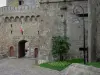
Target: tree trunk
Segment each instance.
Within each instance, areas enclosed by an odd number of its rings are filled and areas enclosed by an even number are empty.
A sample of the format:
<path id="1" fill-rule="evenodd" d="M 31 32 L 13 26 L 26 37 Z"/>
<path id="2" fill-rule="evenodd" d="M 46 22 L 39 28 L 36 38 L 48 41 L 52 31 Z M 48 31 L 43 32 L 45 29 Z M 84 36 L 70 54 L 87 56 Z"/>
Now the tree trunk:
<path id="1" fill-rule="evenodd" d="M 63 61 L 63 56 L 64 55 L 60 54 L 60 61 Z"/>

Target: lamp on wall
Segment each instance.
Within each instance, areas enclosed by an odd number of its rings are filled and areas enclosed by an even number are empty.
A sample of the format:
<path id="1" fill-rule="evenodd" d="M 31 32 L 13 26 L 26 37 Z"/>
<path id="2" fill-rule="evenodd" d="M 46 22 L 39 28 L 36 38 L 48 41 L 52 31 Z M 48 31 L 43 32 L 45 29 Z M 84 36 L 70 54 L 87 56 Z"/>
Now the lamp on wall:
<path id="1" fill-rule="evenodd" d="M 83 14 L 85 14 L 84 9 L 82 6 L 78 5 L 77 5 L 73 8 L 73 12 L 76 16 L 80 17 L 77 15 L 82 14 L 83 26 L 83 47 L 78 49 L 81 51 L 83 51 L 84 57 L 84 63 L 85 65 L 88 61 L 88 48 L 86 48 L 85 42 L 86 44 L 85 39 L 86 41 L 85 34 L 85 21 L 84 16 L 87 16 Z M 87 52 L 87 59 L 86 56 L 86 50 Z M 79 11 L 79 9 L 80 9 L 80 10 Z"/>

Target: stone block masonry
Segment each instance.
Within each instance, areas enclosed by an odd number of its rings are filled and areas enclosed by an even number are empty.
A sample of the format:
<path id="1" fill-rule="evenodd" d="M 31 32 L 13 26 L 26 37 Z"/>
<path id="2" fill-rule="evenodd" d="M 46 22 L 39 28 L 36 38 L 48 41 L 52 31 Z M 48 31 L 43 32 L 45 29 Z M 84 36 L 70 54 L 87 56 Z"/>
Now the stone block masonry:
<path id="1" fill-rule="evenodd" d="M 25 41 L 29 42 L 29 48 L 30 52 L 36 48 L 38 48 L 38 55 L 37 59 L 44 61 L 44 60 L 48 61 L 52 61 L 53 59 L 51 52 L 52 48 L 52 41 L 51 41 L 53 36 L 57 36 L 59 35 L 63 36 L 65 35 L 69 37 L 70 38 L 69 41 L 71 43 L 71 47 L 67 56 L 65 57 L 70 58 L 78 58 L 82 57 L 81 53 L 79 51 L 79 47 L 81 47 L 83 46 L 83 42 L 82 21 L 82 17 L 80 17 L 76 15 L 73 13 L 73 8 L 77 5 L 81 5 L 84 9 L 86 14 L 88 12 L 87 9 L 87 1 L 66 1 L 66 2 L 62 0 L 48 0 L 50 1 L 44 0 L 35 0 L 35 5 L 33 6 L 32 4 L 30 5 L 31 0 L 28 0 L 27 4 L 26 5 L 18 6 L 17 7 L 11 6 L 1 7 L 0 9 L 0 13 L 2 16 L 0 20 L 1 23 L 0 38 L 2 38 L 1 43 L 0 42 L 1 46 L 0 52 L 2 50 L 7 53 L 8 52 L 9 54 L 9 48 L 13 46 L 14 53 L 14 57 L 18 57 L 21 53 L 19 51 L 19 42 L 24 40 Z M 88 21 L 87 17 L 85 17 L 86 31 L 86 38 L 87 38 L 88 30 Z M 21 26 L 23 30 L 23 33 L 24 34 L 20 33 L 20 28 Z M 34 57 L 34 53 L 30 53 L 33 54 L 33 55 L 29 57 Z M 79 9 L 80 12 L 83 10 Z M 86 46 L 87 44 L 87 39 L 86 40 Z M 27 0 L 23 0 L 25 1 Z M 4 42 L 3 40 L 4 38 Z M 4 31 L 6 32 L 3 32 Z"/>

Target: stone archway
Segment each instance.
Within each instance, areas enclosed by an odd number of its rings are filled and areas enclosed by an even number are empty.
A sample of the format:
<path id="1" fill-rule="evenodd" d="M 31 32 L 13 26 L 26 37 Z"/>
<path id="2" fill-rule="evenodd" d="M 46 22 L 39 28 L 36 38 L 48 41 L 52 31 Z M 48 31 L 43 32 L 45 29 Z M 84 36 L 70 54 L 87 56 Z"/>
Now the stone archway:
<path id="1" fill-rule="evenodd" d="M 21 58 L 25 56 L 25 50 L 26 52 L 25 47 L 25 43 L 28 41 L 24 40 L 20 40 L 22 41 L 19 41 L 18 46 L 18 58 Z"/>
<path id="2" fill-rule="evenodd" d="M 9 51 L 10 55 L 9 53 L 10 57 L 12 57 L 14 56 L 14 48 L 15 47 L 11 46 Z"/>

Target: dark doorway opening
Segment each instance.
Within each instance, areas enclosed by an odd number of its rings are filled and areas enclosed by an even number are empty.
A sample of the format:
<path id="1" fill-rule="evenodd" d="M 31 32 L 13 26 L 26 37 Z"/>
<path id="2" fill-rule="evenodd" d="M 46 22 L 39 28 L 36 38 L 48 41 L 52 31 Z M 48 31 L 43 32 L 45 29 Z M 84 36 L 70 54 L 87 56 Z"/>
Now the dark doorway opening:
<path id="1" fill-rule="evenodd" d="M 25 56 L 25 43 L 28 41 L 25 40 L 23 40 L 19 42 L 18 45 L 18 58 L 21 58 Z"/>

